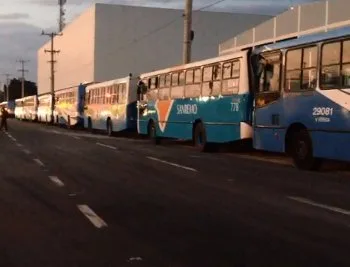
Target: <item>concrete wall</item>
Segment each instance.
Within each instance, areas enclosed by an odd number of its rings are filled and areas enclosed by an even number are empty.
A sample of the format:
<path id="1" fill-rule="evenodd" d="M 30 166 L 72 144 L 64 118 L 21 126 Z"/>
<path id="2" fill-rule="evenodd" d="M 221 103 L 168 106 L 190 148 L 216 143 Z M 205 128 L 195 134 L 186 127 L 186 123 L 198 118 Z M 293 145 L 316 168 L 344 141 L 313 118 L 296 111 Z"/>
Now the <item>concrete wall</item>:
<path id="1" fill-rule="evenodd" d="M 55 65 L 55 88 L 56 90 L 65 88 L 76 85 L 84 81 L 93 81 L 94 77 L 94 72 L 95 22 L 95 8 L 93 7 L 85 12 L 79 17 L 65 28 L 62 36 L 55 37 L 54 42 L 54 48 L 61 51 L 54 58 L 58 61 Z M 39 49 L 38 54 L 38 93 L 40 94 L 50 91 L 50 64 L 46 61 L 50 60 L 50 53 L 44 53 L 44 49 L 50 49 L 50 42 L 49 42 Z"/>
<path id="2" fill-rule="evenodd" d="M 95 75 L 95 80 L 102 81 L 127 76 L 130 72 L 136 74 L 180 64 L 182 63 L 183 27 L 182 10 L 138 7 L 96 4 L 96 47 L 95 54 L 96 58 Z M 217 56 L 219 43 L 233 35 L 239 33 L 252 26 L 269 18 L 269 16 L 236 14 L 212 12 L 193 12 L 193 28 L 195 35 L 192 52 L 192 60 L 198 60 Z"/>
<path id="3" fill-rule="evenodd" d="M 274 42 L 285 39 L 313 33 L 323 32 L 328 30 L 350 25 L 350 12 L 347 11 L 350 9 L 350 0 L 329 0 L 327 1 L 320 1 L 296 6 L 292 9 L 285 12 L 255 27 L 233 37 L 221 43 L 219 47 L 219 51 L 220 55 L 225 55 L 244 48 L 259 45 L 266 43 Z"/>

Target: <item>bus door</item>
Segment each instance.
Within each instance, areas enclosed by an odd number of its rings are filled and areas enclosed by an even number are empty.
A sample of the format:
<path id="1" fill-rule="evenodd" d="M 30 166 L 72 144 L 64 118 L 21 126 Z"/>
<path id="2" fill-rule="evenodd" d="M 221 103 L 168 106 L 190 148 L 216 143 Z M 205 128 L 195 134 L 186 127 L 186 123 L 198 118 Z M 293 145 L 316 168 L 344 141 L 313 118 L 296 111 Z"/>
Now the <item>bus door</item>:
<path id="1" fill-rule="evenodd" d="M 253 127 L 254 131 L 253 140 L 254 148 L 259 149 L 279 152 L 283 151 L 284 138 L 283 137 L 283 98 L 281 97 L 282 55 L 281 51 L 270 52 L 252 56 L 252 64 L 254 72 L 254 86 L 255 90 L 253 118 Z"/>

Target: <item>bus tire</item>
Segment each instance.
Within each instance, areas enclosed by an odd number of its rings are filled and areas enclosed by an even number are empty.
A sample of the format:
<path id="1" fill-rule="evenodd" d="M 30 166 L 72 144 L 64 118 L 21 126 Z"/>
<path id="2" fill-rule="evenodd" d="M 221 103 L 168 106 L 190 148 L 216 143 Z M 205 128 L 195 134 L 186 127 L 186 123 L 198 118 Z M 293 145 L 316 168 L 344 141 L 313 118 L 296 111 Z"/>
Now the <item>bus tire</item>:
<path id="1" fill-rule="evenodd" d="M 113 136 L 113 127 L 111 119 L 108 119 L 107 122 L 107 135 L 109 136 Z"/>
<path id="2" fill-rule="evenodd" d="M 301 129 L 293 133 L 292 138 L 292 142 L 293 143 L 289 144 L 291 156 L 292 156 L 294 165 L 298 168 L 304 170 L 318 170 L 322 165 L 321 159 L 314 158 L 313 153 L 313 147 L 311 137 L 306 129 Z"/>
<path id="3" fill-rule="evenodd" d="M 91 133 L 93 133 L 92 121 L 90 117 L 88 119 L 88 131 Z"/>
<path id="4" fill-rule="evenodd" d="M 148 126 L 148 136 L 151 142 L 152 143 L 156 145 L 160 144 L 160 139 L 157 135 L 157 132 L 156 127 L 153 121 L 151 121 Z"/>
<path id="5" fill-rule="evenodd" d="M 195 125 L 195 127 L 193 137 L 193 143 L 196 148 L 201 152 L 205 152 L 207 149 L 208 144 L 207 143 L 207 139 L 205 130 L 204 125 L 200 122 Z"/>

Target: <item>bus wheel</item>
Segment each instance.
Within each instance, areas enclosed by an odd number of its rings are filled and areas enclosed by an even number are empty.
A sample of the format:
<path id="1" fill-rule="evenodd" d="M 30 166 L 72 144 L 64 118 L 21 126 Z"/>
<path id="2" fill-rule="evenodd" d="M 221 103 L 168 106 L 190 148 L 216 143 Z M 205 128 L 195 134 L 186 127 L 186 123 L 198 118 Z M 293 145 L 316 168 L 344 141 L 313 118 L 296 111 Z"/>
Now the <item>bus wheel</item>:
<path id="1" fill-rule="evenodd" d="M 193 143 L 196 148 L 201 152 L 202 152 L 206 151 L 207 145 L 207 141 L 205 129 L 202 123 L 197 123 L 194 130 L 193 139 Z"/>
<path id="2" fill-rule="evenodd" d="M 301 129 L 293 134 L 293 136 L 290 150 L 293 160 L 295 166 L 300 169 L 305 170 L 316 170 L 320 168 L 321 166 L 321 160 L 319 159 L 314 158 L 313 153 L 312 141 L 309 134 L 306 129 Z"/>
<path id="3" fill-rule="evenodd" d="M 91 133 L 93 133 L 92 123 L 91 118 L 88 118 L 88 131 Z"/>
<path id="4" fill-rule="evenodd" d="M 159 136 L 158 138 L 157 135 L 156 127 L 154 123 L 155 122 L 150 122 L 148 128 L 148 136 L 150 140 L 153 144 L 159 144 L 160 142 Z"/>
<path id="5" fill-rule="evenodd" d="M 107 122 L 107 134 L 108 136 L 112 136 L 113 134 L 113 127 L 112 123 L 110 119 L 108 119 Z"/>

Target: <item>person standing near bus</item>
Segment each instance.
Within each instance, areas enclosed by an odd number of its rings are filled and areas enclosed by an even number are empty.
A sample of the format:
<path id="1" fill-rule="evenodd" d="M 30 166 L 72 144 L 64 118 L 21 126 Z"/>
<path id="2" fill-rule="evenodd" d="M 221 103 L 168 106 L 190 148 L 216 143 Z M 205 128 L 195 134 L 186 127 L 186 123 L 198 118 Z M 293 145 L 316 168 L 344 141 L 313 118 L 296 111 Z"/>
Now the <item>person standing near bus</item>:
<path id="1" fill-rule="evenodd" d="M 7 110 L 3 107 L 2 106 L 1 113 L 1 122 L 0 129 L 1 131 L 4 127 L 5 131 L 8 131 L 7 122 L 8 114 Z"/>

